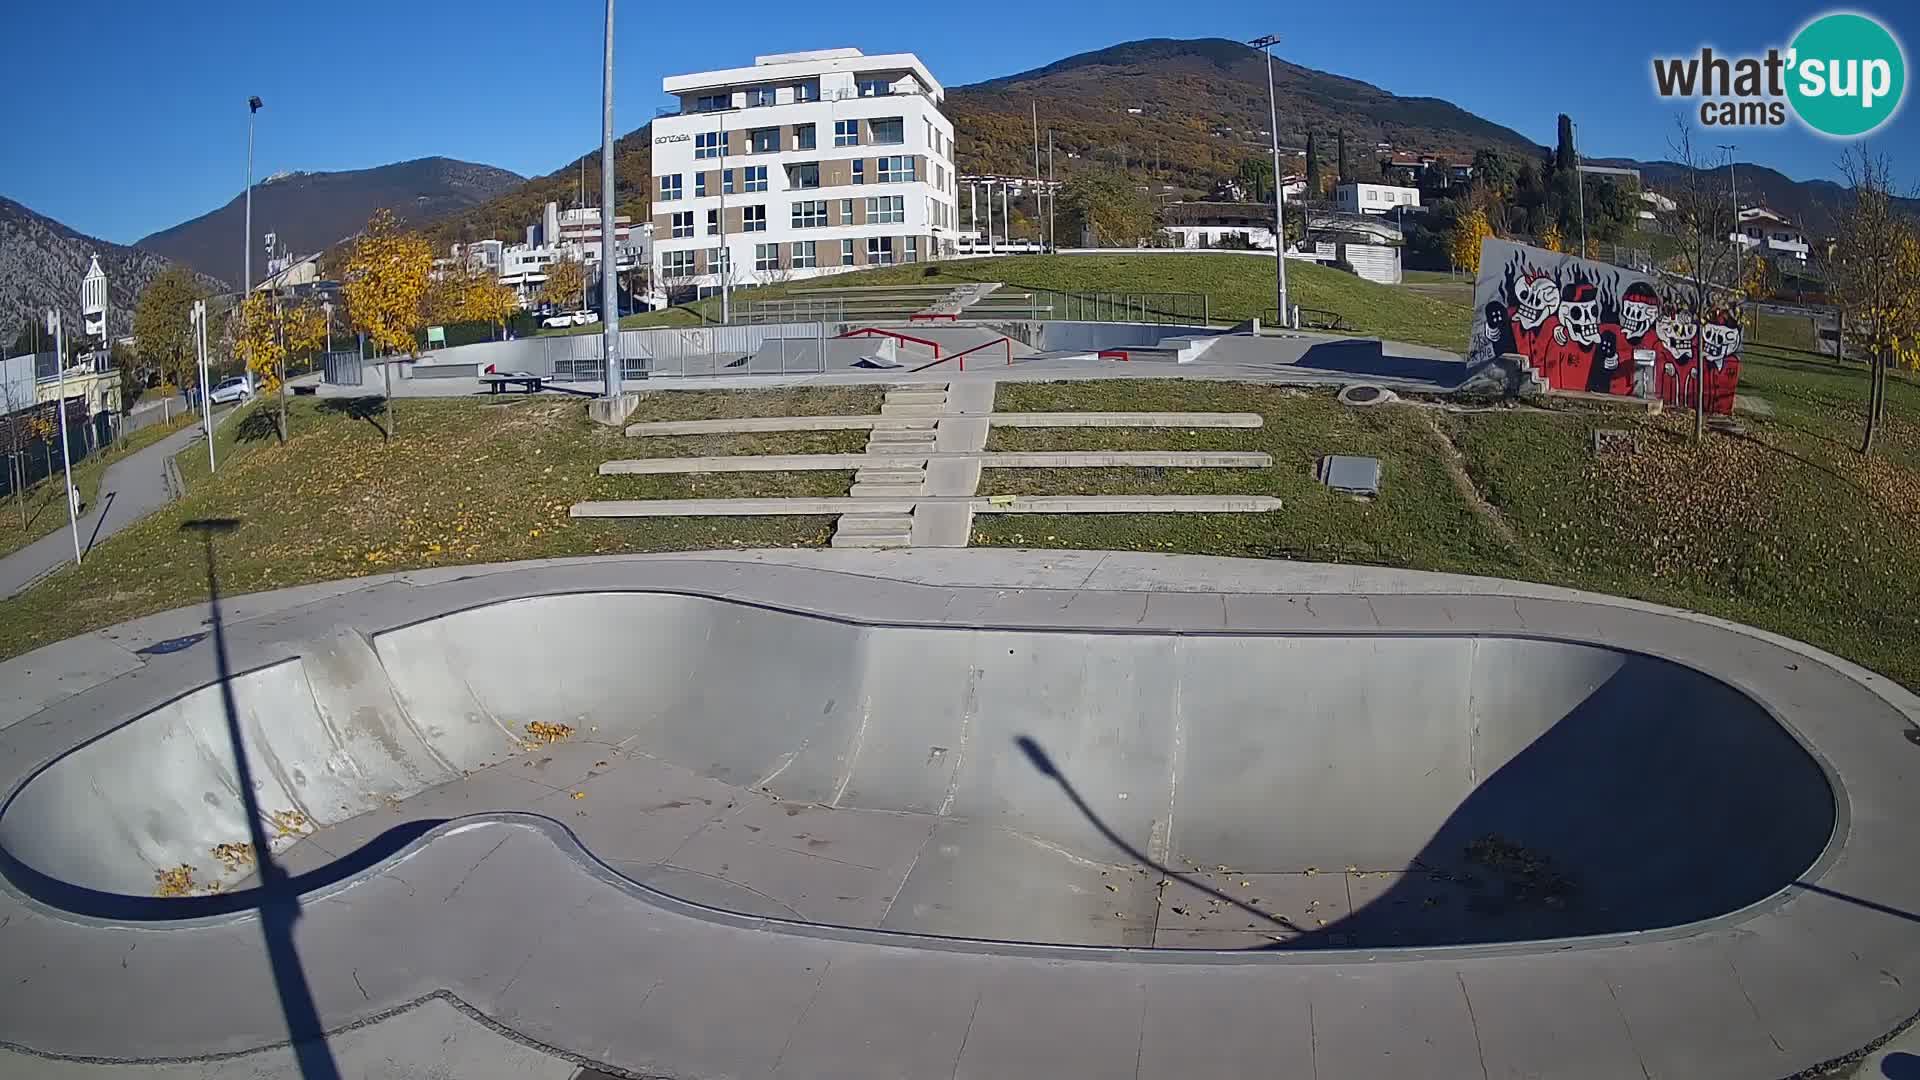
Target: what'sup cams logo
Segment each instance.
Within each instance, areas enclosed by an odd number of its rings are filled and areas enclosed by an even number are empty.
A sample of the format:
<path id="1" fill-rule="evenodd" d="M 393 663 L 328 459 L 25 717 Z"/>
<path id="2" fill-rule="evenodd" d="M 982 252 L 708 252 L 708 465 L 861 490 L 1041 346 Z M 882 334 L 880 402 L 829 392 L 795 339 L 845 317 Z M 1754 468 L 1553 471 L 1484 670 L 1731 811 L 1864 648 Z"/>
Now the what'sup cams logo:
<path id="1" fill-rule="evenodd" d="M 1884 25 L 1869 16 L 1848 12 L 1824 14 L 1803 26 L 1786 49 L 1769 48 L 1763 56 L 1724 56 L 1704 47 L 1698 55 L 1652 59 L 1655 88 L 1662 99 L 1697 99 L 1700 124 L 1715 127 L 1774 127 L 1786 125 L 1789 111 L 1813 131 L 1839 138 L 1853 138 L 1874 131 L 1893 117 L 1900 105 L 1905 89 L 1905 59 L 1902 45 Z"/>

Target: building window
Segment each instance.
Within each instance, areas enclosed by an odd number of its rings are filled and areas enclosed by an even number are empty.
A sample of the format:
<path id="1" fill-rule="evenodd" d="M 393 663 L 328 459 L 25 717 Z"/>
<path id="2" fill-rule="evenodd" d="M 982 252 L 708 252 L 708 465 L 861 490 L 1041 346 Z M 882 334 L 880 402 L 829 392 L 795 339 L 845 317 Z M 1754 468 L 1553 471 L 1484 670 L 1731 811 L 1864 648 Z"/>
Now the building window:
<path id="1" fill-rule="evenodd" d="M 750 153 L 771 153 L 778 152 L 780 148 L 780 129 L 776 128 L 753 129 L 750 133 Z"/>
<path id="2" fill-rule="evenodd" d="M 730 95 L 723 94 L 719 95 L 703 95 L 696 98 L 695 110 L 699 112 L 724 110 L 730 108 Z"/>
<path id="3" fill-rule="evenodd" d="M 871 119 L 870 126 L 873 143 L 879 145 L 898 145 L 904 143 L 903 117 L 898 117 Z"/>
<path id="4" fill-rule="evenodd" d="M 776 271 L 780 269 L 780 260 L 779 255 L 780 245 L 776 243 L 755 245 L 755 270 L 761 272 Z"/>
<path id="5" fill-rule="evenodd" d="M 840 205 L 840 224 L 845 225 L 853 224 L 855 220 L 855 199 L 842 199 Z"/>
<path id="6" fill-rule="evenodd" d="M 904 223 L 904 196 L 881 196 L 867 199 L 866 214 L 866 224 Z"/>
<path id="7" fill-rule="evenodd" d="M 891 156 L 877 159 L 878 183 L 909 182 L 915 180 L 915 159 L 911 156 Z"/>
<path id="8" fill-rule="evenodd" d="M 860 144 L 859 123 L 857 119 L 835 120 L 835 132 L 834 143 L 835 147 L 848 146 L 856 146 Z"/>
<path id="9" fill-rule="evenodd" d="M 867 262 L 871 265 L 876 264 L 885 265 L 894 263 L 893 238 L 889 237 L 868 237 L 867 242 Z"/>
<path id="10" fill-rule="evenodd" d="M 887 96 L 891 94 L 891 83 L 887 80 L 858 80 L 858 93 L 860 97 Z"/>
<path id="11" fill-rule="evenodd" d="M 841 259 L 842 265 L 855 265 L 855 241 L 851 239 L 843 239 L 841 243 Z"/>
<path id="12" fill-rule="evenodd" d="M 670 278 L 693 276 L 695 270 L 695 252 L 690 251 L 671 251 L 663 253 L 663 276 Z"/>
<path id="13" fill-rule="evenodd" d="M 828 223 L 827 218 L 827 203 L 823 201 L 798 201 L 792 205 L 792 227 L 799 228 L 825 227 Z"/>
<path id="14" fill-rule="evenodd" d="M 749 88 L 746 92 L 746 107 L 756 107 L 773 106 L 776 102 L 776 90 L 771 86 Z"/>
<path id="15" fill-rule="evenodd" d="M 698 198 L 707 196 L 706 172 L 695 172 L 695 197 Z"/>
<path id="16" fill-rule="evenodd" d="M 801 163 L 787 166 L 789 187 L 793 189 L 811 189 L 820 187 L 820 172 L 818 163 Z"/>
<path id="17" fill-rule="evenodd" d="M 817 267 L 817 242 L 809 241 L 792 242 L 791 266 L 796 269 Z"/>
<path id="18" fill-rule="evenodd" d="M 718 132 L 710 132 L 695 134 L 694 158 L 699 159 L 716 158 L 722 156 L 724 143 L 722 134 Z"/>
<path id="19" fill-rule="evenodd" d="M 724 274 L 730 272 L 730 262 L 727 251 L 724 247 L 715 247 L 708 250 L 707 257 L 707 265 L 710 273 L 719 273 Z"/>
<path id="20" fill-rule="evenodd" d="M 707 212 L 707 222 L 706 235 L 717 235 L 719 231 L 720 223 L 719 211 L 716 209 L 712 209 Z"/>
<path id="21" fill-rule="evenodd" d="M 768 171 L 766 166 L 749 166 L 744 169 L 744 191 L 749 192 L 765 192 L 768 188 Z"/>
<path id="22" fill-rule="evenodd" d="M 917 236 L 909 236 L 904 239 L 905 249 L 903 258 L 905 262 L 914 262 L 918 261 L 917 250 Z"/>
<path id="23" fill-rule="evenodd" d="M 676 212 L 671 215 L 671 238 L 677 238 L 693 237 L 694 233 L 694 215 L 692 211 Z"/>
<path id="24" fill-rule="evenodd" d="M 799 102 L 814 102 L 820 100 L 820 86 L 817 80 L 794 84 L 794 101 Z"/>
<path id="25" fill-rule="evenodd" d="M 682 177 L 679 173 L 659 176 L 659 201 L 672 201 L 681 199 L 683 194 L 682 183 Z"/>
<path id="26" fill-rule="evenodd" d="M 816 148 L 816 124 L 807 124 L 794 127 L 794 150 L 812 150 Z"/>
<path id="27" fill-rule="evenodd" d="M 743 207 L 743 232 L 766 231 L 767 227 L 766 208 L 763 204 Z"/>
<path id="28" fill-rule="evenodd" d="M 854 159 L 852 162 L 852 183 L 858 185 L 865 183 L 864 166 L 864 159 Z"/>
<path id="29" fill-rule="evenodd" d="M 734 194 L 734 170 L 728 169 L 722 171 L 722 190 L 723 194 Z"/>

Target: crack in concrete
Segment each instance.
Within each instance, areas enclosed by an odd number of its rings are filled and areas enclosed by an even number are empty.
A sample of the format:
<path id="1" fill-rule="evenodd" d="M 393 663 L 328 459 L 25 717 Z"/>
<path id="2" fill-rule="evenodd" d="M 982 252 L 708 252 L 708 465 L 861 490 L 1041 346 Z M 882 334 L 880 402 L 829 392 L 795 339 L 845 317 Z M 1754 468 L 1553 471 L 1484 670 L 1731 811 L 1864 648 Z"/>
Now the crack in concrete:
<path id="1" fill-rule="evenodd" d="M 1490 1080 L 1490 1075 L 1485 1056 L 1484 1047 L 1470 995 L 1464 983 L 1464 975 L 1456 970 L 1456 979 L 1460 987 L 1467 1009 L 1476 1045 L 1476 1051 L 1481 1067 L 1483 1080 Z"/>
<path id="2" fill-rule="evenodd" d="M 508 836 L 501 839 L 469 869 L 443 899 L 443 903 L 451 900 L 467 882 L 480 866 L 503 846 L 512 837 Z"/>
<path id="3" fill-rule="evenodd" d="M 968 1024 L 957 1052 L 951 1076 L 957 1080 L 966 1045 L 970 1038 L 977 1016 L 979 1005 L 984 995 L 984 991 L 976 992 L 976 998 L 971 1011 Z"/>

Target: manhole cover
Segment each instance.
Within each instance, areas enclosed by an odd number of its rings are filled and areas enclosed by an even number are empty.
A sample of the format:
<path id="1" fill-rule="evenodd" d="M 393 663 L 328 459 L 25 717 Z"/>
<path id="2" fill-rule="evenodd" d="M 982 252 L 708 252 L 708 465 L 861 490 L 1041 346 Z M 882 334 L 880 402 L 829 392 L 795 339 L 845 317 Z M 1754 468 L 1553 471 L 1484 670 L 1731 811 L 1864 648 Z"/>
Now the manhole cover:
<path id="1" fill-rule="evenodd" d="M 1377 458 L 1341 455 L 1331 455 L 1321 459 L 1318 478 L 1331 489 L 1343 493 L 1372 497 L 1378 494 L 1380 478 L 1380 465 Z"/>
<path id="2" fill-rule="evenodd" d="M 1353 406 L 1370 406 L 1382 404 L 1397 400 L 1397 395 L 1383 387 L 1365 384 L 1345 386 L 1336 397 L 1341 403 Z"/>

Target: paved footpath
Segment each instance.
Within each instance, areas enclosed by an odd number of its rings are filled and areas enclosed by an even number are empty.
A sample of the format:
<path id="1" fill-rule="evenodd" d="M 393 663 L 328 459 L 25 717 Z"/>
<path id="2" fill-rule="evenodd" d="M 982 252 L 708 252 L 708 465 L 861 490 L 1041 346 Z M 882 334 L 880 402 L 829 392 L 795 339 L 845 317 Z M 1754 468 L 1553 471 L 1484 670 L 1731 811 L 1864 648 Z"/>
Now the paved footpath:
<path id="1" fill-rule="evenodd" d="M 93 505 L 86 507 L 77 527 L 83 552 L 172 500 L 164 475 L 166 460 L 200 438 L 198 425 L 178 431 L 108 467 Z M 12 597 L 73 558 L 73 538 L 68 528 L 62 527 L 13 553 L 0 558 L 0 597 Z M 216 427 L 233 413 L 231 409 L 215 417 Z"/>

